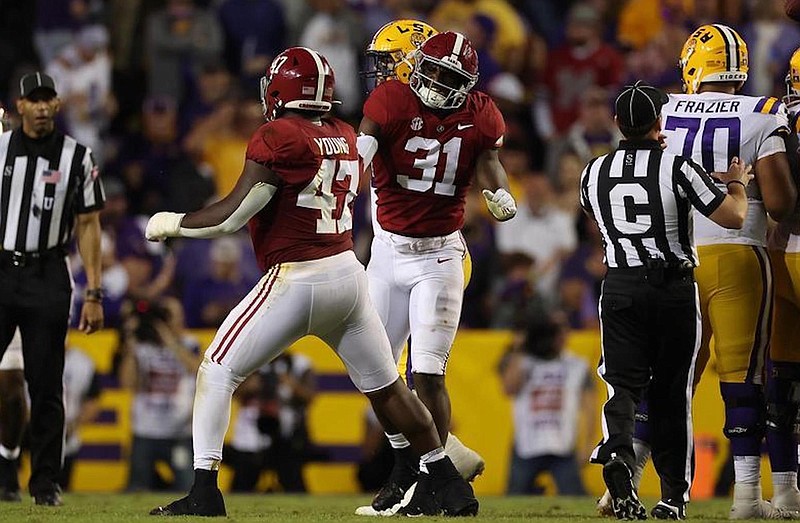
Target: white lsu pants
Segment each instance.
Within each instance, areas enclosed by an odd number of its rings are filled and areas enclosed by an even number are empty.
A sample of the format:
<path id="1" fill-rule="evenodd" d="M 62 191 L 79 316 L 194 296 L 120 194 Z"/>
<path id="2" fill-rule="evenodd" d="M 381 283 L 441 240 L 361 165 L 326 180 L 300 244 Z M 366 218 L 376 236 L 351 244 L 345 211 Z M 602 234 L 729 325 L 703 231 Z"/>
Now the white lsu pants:
<path id="1" fill-rule="evenodd" d="M 382 389 L 394 383 L 399 377 L 383 327 L 368 294 L 366 273 L 352 251 L 317 260 L 279 264 L 270 268 L 256 286 L 231 312 L 220 327 L 206 353 L 198 374 L 193 417 L 194 467 L 213 471 L 221 459 L 224 436 L 229 422 L 231 395 L 244 378 L 281 353 L 291 344 L 306 335 L 315 335 L 332 347 L 343 362 L 355 386 L 364 393 Z"/>
<path id="2" fill-rule="evenodd" d="M 367 270 L 371 298 L 386 329 L 395 362 L 399 360 L 410 333 L 411 341 L 410 363 L 412 372 L 443 376 L 458 326 L 463 299 L 464 276 L 463 261 L 466 254 L 466 247 L 459 231 L 442 237 L 414 238 L 379 230 L 372 244 L 371 257 Z"/>

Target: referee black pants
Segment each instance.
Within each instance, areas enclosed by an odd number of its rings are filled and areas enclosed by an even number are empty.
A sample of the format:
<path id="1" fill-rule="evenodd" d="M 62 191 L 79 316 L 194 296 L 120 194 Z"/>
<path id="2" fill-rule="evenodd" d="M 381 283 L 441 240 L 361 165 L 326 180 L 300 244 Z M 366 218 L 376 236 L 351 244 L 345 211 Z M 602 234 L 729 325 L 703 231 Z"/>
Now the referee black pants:
<path id="1" fill-rule="evenodd" d="M 31 401 L 30 426 L 31 470 L 29 489 L 31 495 L 48 492 L 54 489 L 62 468 L 64 433 L 63 377 L 66 336 L 68 327 L 71 296 L 71 281 L 64 256 L 58 252 L 52 252 L 38 259 L 27 259 L 24 264 L 14 264 L 7 252 L 0 252 L 0 357 L 4 354 L 18 326 L 21 332 L 25 376 Z"/>
<path id="2" fill-rule="evenodd" d="M 691 269 L 611 269 L 604 279 L 600 303 L 602 355 L 598 373 L 607 384 L 608 398 L 602 410 L 603 440 L 593 454 L 591 461 L 605 463 L 615 454 L 623 458 L 633 470 L 634 454 L 632 444 L 635 408 L 646 390 L 649 402 L 649 419 L 652 430 L 652 458 L 661 480 L 662 499 L 687 501 L 693 474 L 693 443 L 691 401 L 695 363 L 700 343 L 701 321 L 698 296 Z"/>

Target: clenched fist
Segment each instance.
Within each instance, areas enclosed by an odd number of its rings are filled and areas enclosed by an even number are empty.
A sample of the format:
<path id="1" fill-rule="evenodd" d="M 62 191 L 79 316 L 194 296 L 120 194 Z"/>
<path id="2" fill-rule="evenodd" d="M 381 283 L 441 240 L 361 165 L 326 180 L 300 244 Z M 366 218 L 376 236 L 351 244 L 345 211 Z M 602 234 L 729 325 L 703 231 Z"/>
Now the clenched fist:
<path id="1" fill-rule="evenodd" d="M 486 201 L 487 207 L 491 214 L 499 221 L 506 221 L 514 217 L 517 211 L 517 207 L 514 198 L 509 192 L 502 188 L 499 188 L 493 192 L 487 189 L 483 189 L 482 193 Z"/>
<path id="2" fill-rule="evenodd" d="M 146 239 L 152 241 L 162 241 L 167 238 L 179 236 L 180 225 L 185 213 L 162 212 L 158 212 L 150 218 L 146 226 L 145 235 Z"/>

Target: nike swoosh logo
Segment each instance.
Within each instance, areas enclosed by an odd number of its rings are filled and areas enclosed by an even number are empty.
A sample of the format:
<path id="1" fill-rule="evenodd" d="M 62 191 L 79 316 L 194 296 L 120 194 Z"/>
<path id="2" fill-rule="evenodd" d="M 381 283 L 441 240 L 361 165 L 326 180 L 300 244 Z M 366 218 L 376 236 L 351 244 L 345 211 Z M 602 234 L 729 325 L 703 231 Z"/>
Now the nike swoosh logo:
<path id="1" fill-rule="evenodd" d="M 441 264 L 442 263 L 452 260 L 452 258 L 437 258 L 437 263 Z"/>
<path id="2" fill-rule="evenodd" d="M 457 126 L 457 129 L 460 131 L 474 126 L 474 124 L 460 124 L 460 122 Z"/>

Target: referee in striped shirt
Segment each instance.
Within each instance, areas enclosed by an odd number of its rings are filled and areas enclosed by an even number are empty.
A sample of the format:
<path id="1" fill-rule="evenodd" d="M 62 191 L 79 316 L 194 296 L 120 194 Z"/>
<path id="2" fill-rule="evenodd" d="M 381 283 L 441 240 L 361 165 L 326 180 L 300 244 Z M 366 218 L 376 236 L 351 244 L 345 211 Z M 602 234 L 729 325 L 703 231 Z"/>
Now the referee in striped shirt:
<path id="1" fill-rule="evenodd" d="M 607 384 L 608 399 L 603 408 L 603 439 L 593 453 L 591 461 L 604 464 L 603 476 L 611 495 L 614 512 L 619 519 L 646 519 L 646 513 L 631 483 L 634 460 L 632 441 L 635 407 L 646 390 L 649 401 L 649 418 L 653 433 L 652 449 L 653 461 L 662 481 L 662 499 L 650 512 L 656 519 L 683 519 L 692 477 L 693 442 L 691 416 L 691 402 L 694 367 L 700 340 L 701 320 L 693 269 L 698 263 L 693 238 L 691 206 L 725 228 L 742 228 L 747 210 L 745 187 L 753 175 L 734 157 L 727 173 L 714 173 L 728 186 L 728 195 L 717 189 L 708 173 L 689 159 L 662 152 L 661 109 L 668 99 L 664 92 L 638 82 L 624 90 L 615 101 L 616 122 L 625 137 L 617 150 L 589 161 L 581 176 L 581 206 L 597 223 L 603 239 L 607 269 L 600 300 L 602 358 L 597 372 Z"/>
<path id="2" fill-rule="evenodd" d="M 89 283 L 79 321 L 80 330 L 90 333 L 103 327 L 103 319 L 101 283 L 99 210 L 104 206 L 104 196 L 96 165 L 89 149 L 55 129 L 54 118 L 60 107 L 54 80 L 43 73 L 31 73 L 20 80 L 20 96 L 16 105 L 22 121 L 21 129 L 0 134 L 0 326 L 0 357 L 5 352 L 18 326 L 22 337 L 24 370 L 31 401 L 30 427 L 31 471 L 29 490 L 36 504 L 56 506 L 62 503 L 57 481 L 62 466 L 64 433 L 63 376 L 66 337 L 71 304 L 72 284 L 66 261 L 66 249 L 74 233 Z"/>

